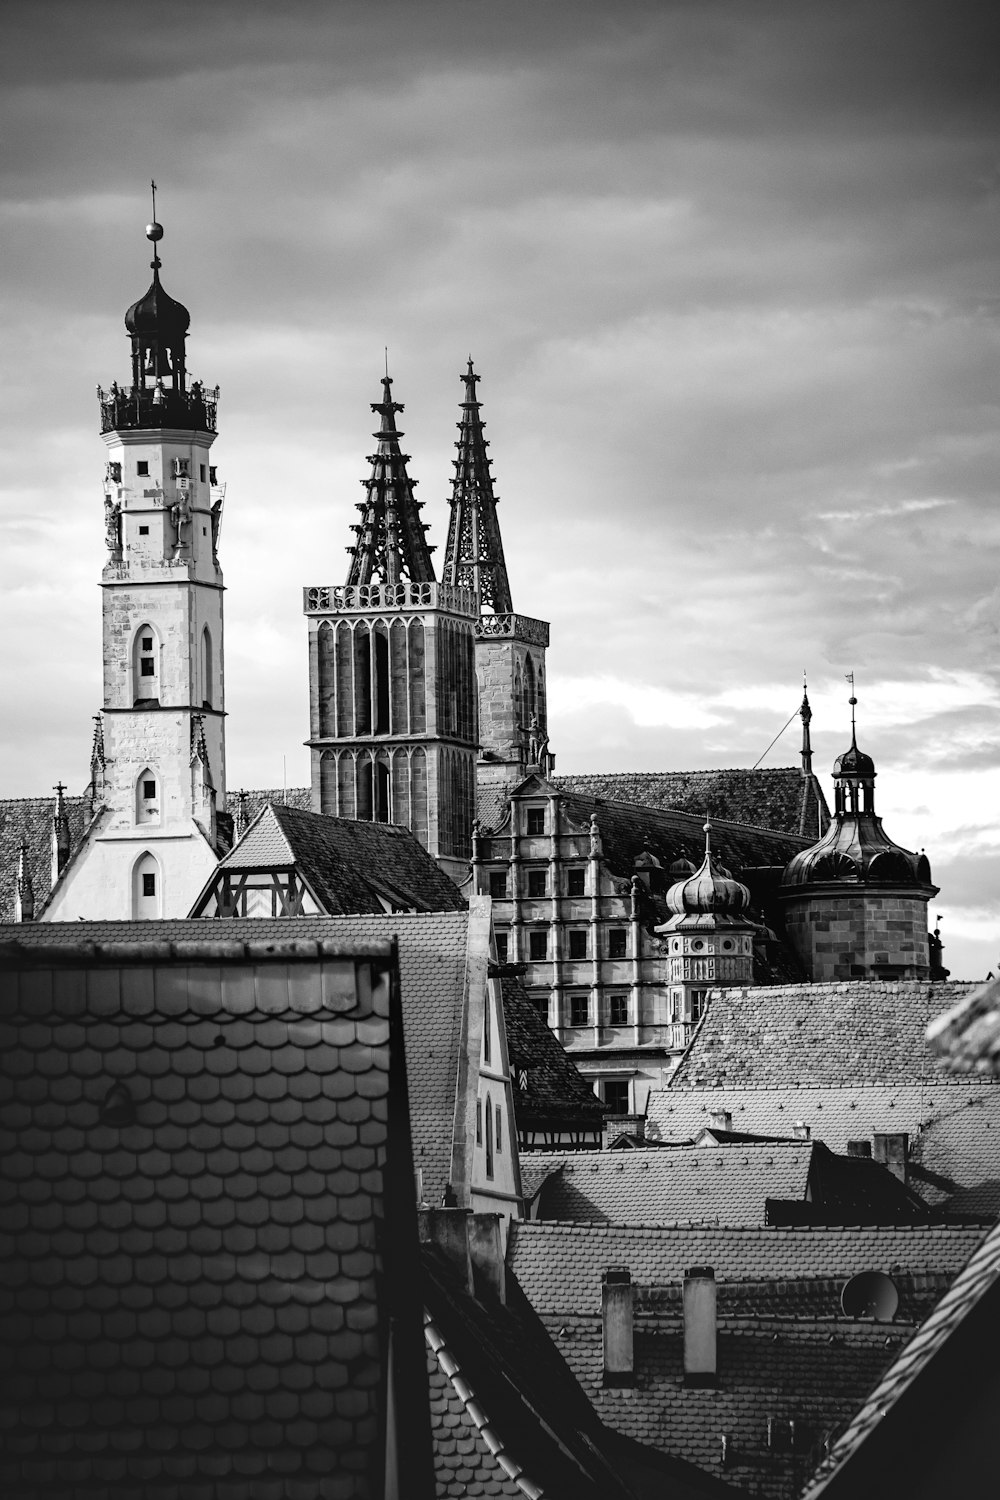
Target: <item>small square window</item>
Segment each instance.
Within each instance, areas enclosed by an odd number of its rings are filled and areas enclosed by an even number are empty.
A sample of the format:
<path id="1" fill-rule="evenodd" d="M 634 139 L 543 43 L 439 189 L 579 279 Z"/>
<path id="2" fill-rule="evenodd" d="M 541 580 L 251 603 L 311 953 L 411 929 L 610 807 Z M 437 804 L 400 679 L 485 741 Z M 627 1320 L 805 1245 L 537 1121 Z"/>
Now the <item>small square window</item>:
<path id="1" fill-rule="evenodd" d="M 629 1084 L 627 1080 L 621 1081 L 606 1080 L 603 1086 L 604 1103 L 609 1113 L 613 1114 L 622 1115 L 629 1113 Z"/>
<path id="2" fill-rule="evenodd" d="M 628 997 L 623 994 L 612 994 L 609 1000 L 609 1024 L 616 1026 L 628 1024 Z"/>
<path id="3" fill-rule="evenodd" d="M 507 899 L 507 876 L 506 871 L 491 871 L 489 877 L 489 894 L 494 899 Z"/>
<path id="4" fill-rule="evenodd" d="M 202 532 L 203 536 L 207 536 L 207 528 L 203 527 Z"/>
<path id="5" fill-rule="evenodd" d="M 570 996 L 570 1026 L 575 1027 L 583 1027 L 588 1024 L 589 1016 L 589 998 L 585 996 Z"/>
<path id="6" fill-rule="evenodd" d="M 151 637 L 143 637 L 141 642 L 142 650 L 148 652 L 153 650 L 153 641 Z"/>
<path id="7" fill-rule="evenodd" d="M 506 964 L 508 957 L 508 948 L 509 936 L 506 931 L 497 931 L 495 934 L 497 957 L 498 962 L 502 964 Z"/>
<path id="8" fill-rule="evenodd" d="M 542 835 L 545 831 L 545 808 L 528 808 L 526 823 L 528 835 Z"/>
<path id="9" fill-rule="evenodd" d="M 531 960 L 539 961 L 545 959 L 547 954 L 547 930 L 536 930 L 529 932 L 529 955 Z"/>
<path id="10" fill-rule="evenodd" d="M 583 959 L 587 958 L 588 936 L 586 929 L 569 929 L 569 959 Z"/>
<path id="11" fill-rule="evenodd" d="M 627 929 L 611 928 L 608 935 L 608 957 L 613 958 L 625 958 L 627 953 Z"/>
<path id="12" fill-rule="evenodd" d="M 149 472 L 149 465 L 148 461 L 141 460 L 137 462 L 137 474 L 140 476 L 148 476 Z"/>
<path id="13" fill-rule="evenodd" d="M 144 677 L 152 677 L 154 674 L 154 663 L 152 657 L 141 657 L 140 674 Z"/>
<path id="14" fill-rule="evenodd" d="M 567 894 L 571 897 L 585 896 L 585 881 L 586 873 L 583 868 L 570 868 L 567 873 Z"/>
<path id="15" fill-rule="evenodd" d="M 547 872 L 543 869 L 532 869 L 528 871 L 527 884 L 527 893 L 529 897 L 539 898 L 546 896 Z"/>
<path id="16" fill-rule="evenodd" d="M 152 872 L 143 872 L 142 877 L 142 891 L 143 897 L 151 897 L 156 895 L 156 875 Z"/>
<path id="17" fill-rule="evenodd" d="M 149 525 L 139 525 L 138 530 L 139 535 L 149 535 Z"/>
<path id="18" fill-rule="evenodd" d="M 156 798 L 156 784 L 155 780 L 143 780 L 143 797 L 148 800 Z"/>

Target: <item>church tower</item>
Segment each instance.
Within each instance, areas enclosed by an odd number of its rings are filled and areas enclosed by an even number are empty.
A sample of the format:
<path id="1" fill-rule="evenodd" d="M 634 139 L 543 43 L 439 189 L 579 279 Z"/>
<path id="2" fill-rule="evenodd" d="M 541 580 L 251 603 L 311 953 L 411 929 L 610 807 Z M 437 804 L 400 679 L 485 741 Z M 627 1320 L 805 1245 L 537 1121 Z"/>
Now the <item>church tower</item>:
<path id="1" fill-rule="evenodd" d="M 215 439 L 218 392 L 188 381 L 185 350 L 190 313 L 162 288 L 154 196 L 154 220 L 145 231 L 154 248 L 151 286 L 124 316 L 131 345 L 131 383 L 98 391 L 102 437 L 107 449 L 104 489 L 105 539 L 109 557 L 102 576 L 104 704 L 96 725 L 92 760 L 94 817 L 83 842 L 64 867 L 44 913 L 44 920 L 184 917 L 215 865 L 225 822 L 225 771 L 223 645 L 223 584 L 218 554 L 223 492 L 209 457 Z"/>
<path id="2" fill-rule="evenodd" d="M 549 640 L 548 623 L 514 613 L 498 520 L 491 468 L 476 389 L 479 380 L 470 357 L 466 371 L 460 378 L 464 385 L 447 548 L 443 574 L 444 583 L 473 591 L 477 607 L 476 671 L 478 676 L 481 749 L 477 773 L 481 801 L 486 805 L 495 801 L 496 792 L 520 781 L 530 767 L 548 773 L 555 762 L 548 749 L 545 655 Z"/>
<path id="3" fill-rule="evenodd" d="M 312 586 L 303 591 L 310 646 L 310 732 L 312 803 L 314 811 L 369 821 L 395 822 L 410 828 L 456 883 L 467 880 L 475 809 L 475 773 L 478 742 L 475 643 L 477 604 L 472 588 L 435 580 L 431 553 L 394 417 L 404 408 L 391 397 L 391 379 L 385 375 L 382 400 L 371 405 L 380 420 L 365 489 L 345 586 Z"/>

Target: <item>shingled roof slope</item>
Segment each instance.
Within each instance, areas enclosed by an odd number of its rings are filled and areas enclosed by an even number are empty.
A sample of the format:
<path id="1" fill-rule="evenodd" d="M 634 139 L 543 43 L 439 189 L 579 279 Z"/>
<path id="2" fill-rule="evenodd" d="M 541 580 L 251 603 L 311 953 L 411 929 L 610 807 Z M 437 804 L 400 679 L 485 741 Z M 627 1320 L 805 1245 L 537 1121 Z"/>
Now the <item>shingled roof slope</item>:
<path id="1" fill-rule="evenodd" d="M 789 1135 L 795 1122 L 801 1120 L 830 1150 L 843 1155 L 851 1141 L 871 1141 L 876 1133 L 908 1133 L 910 1181 L 928 1203 L 940 1205 L 962 1189 L 984 1185 L 982 1208 L 987 1217 L 992 1199 L 986 1189 L 1000 1187 L 1000 1083 L 938 1076 L 917 1082 L 846 1083 L 831 1085 L 790 1083 L 769 1088 L 726 1084 L 716 1088 L 670 1087 L 649 1092 L 645 1133 L 653 1140 L 682 1142 L 693 1139 L 716 1111 L 729 1111 L 735 1131 L 774 1136 Z M 977 1204 L 954 1203 L 956 1211 L 977 1212 Z"/>
<path id="2" fill-rule="evenodd" d="M 995 1417 L 997 1383 L 995 1352 L 1000 1312 L 1000 1226 L 983 1241 L 933 1310 L 872 1390 L 818 1468 L 803 1494 L 803 1500 L 895 1494 L 990 1493 L 995 1486 L 995 1441 L 991 1425 Z M 925 1422 L 932 1423 L 936 1438 L 930 1445 L 914 1441 L 914 1434 L 925 1430 Z M 969 1452 L 969 1437 L 977 1443 L 978 1452 Z"/>
<path id="3" fill-rule="evenodd" d="M 758 768 L 696 771 L 593 773 L 553 776 L 550 781 L 562 791 L 660 809 L 673 809 L 718 819 L 806 837 L 812 843 L 829 823 L 829 812 L 821 786 L 815 776 L 804 777 L 798 767 Z"/>
<path id="4" fill-rule="evenodd" d="M 725 1226 L 648 1226 L 595 1225 L 516 1221 L 511 1225 L 507 1262 L 538 1313 L 571 1313 L 591 1304 L 599 1306 L 601 1274 L 610 1265 L 628 1266 L 634 1281 L 645 1284 L 680 1283 L 688 1266 L 711 1265 L 720 1281 L 800 1279 L 818 1277 L 847 1279 L 858 1272 L 876 1269 L 890 1273 L 956 1275 L 988 1233 L 985 1226 L 921 1225 L 850 1227 L 809 1226 L 756 1228 Z"/>
<path id="5" fill-rule="evenodd" d="M 390 985 L 391 947 L 377 942 L 366 959 L 269 953 L 223 956 L 214 964 L 171 956 L 163 935 L 177 924 L 121 924 L 118 965 L 109 953 L 86 960 L 46 966 L 46 949 L 24 945 L 2 982 L 5 1167 L 0 1185 L 7 1271 L 0 1297 L 8 1400 L 1 1419 L 6 1439 L 0 1479 L 3 1494 L 221 1494 L 243 1500 L 279 1491 L 307 1500 L 364 1495 L 381 1466 L 387 1313 L 396 1314 L 394 1360 L 407 1349 L 400 1284 L 411 1287 L 413 1354 L 421 1353 L 414 1209 L 409 1277 L 388 1273 L 382 1259 L 402 1255 L 403 1227 L 389 1203 L 389 1172 L 412 1192 L 412 1158 L 401 1161 L 390 1091 Z M 128 945 L 125 928 L 157 927 L 160 944 Z M 415 1432 L 406 1461 L 422 1464 Z M 430 1479 L 429 1420 L 422 1426 Z"/>
<path id="6" fill-rule="evenodd" d="M 670 1150 L 598 1151 L 569 1157 L 564 1153 L 531 1154 L 533 1166 L 563 1164 L 562 1171 L 549 1178 L 542 1189 L 540 1217 L 549 1220 L 627 1224 L 724 1223 L 734 1225 L 765 1225 L 767 1198 L 804 1201 L 815 1149 L 808 1141 L 737 1147 L 679 1147 Z"/>
<path id="7" fill-rule="evenodd" d="M 359 821 L 313 813 L 278 802 L 266 803 L 231 851 L 220 860 L 219 869 L 259 869 L 295 866 L 329 915 L 384 911 L 381 895 L 398 904 L 426 911 L 459 911 L 468 905 L 457 888 L 410 830 L 396 824 Z"/>
<path id="8" fill-rule="evenodd" d="M 113 944 L 205 942 L 208 929 L 214 941 L 323 943 L 340 947 L 398 940 L 401 986 L 415 1166 L 423 1170 L 425 1196 L 430 1203 L 440 1203 L 450 1169 L 468 924 L 468 911 L 424 914 L 362 914 L 357 916 L 221 919 L 209 925 L 204 920 L 34 924 L 0 927 L 0 945 L 11 942 L 33 946 L 44 944 Z"/>
<path id="9" fill-rule="evenodd" d="M 312 810 L 312 794 L 310 786 L 289 788 L 266 788 L 231 790 L 227 792 L 226 807 L 229 814 L 236 820 L 242 818 L 246 827 L 268 803 L 284 805 L 306 811 Z"/>
<path id="10" fill-rule="evenodd" d="M 947 1072 L 944 1062 L 930 1048 L 924 1035 L 930 1018 L 971 988 L 967 983 L 889 982 L 859 980 L 784 986 L 731 988 L 711 991 L 703 1017 L 670 1082 L 670 1088 L 752 1086 L 847 1083 L 932 1079 Z"/>
<path id="11" fill-rule="evenodd" d="M 1000 981 L 992 979 L 961 998 L 945 1013 L 934 1018 L 928 1029 L 928 1039 L 935 1050 L 943 1055 L 949 1067 L 959 1072 L 972 1072 L 1000 1077 Z"/>
<path id="12" fill-rule="evenodd" d="M 547 1024 L 540 1016 L 519 979 L 514 975 L 503 973 L 500 979 L 510 1067 L 517 1085 L 519 1068 L 527 1068 L 527 1088 L 514 1087 L 514 1114 L 520 1129 L 542 1130 L 549 1121 L 555 1126 L 577 1122 L 587 1129 L 600 1129 L 604 1120 L 605 1108 Z"/>
<path id="13" fill-rule="evenodd" d="M 15 916 L 16 880 L 21 843 L 25 842 L 36 912 L 40 912 L 51 891 L 52 883 L 52 832 L 54 797 L 0 800 L 0 922 L 14 922 Z M 64 801 L 69 827 L 71 851 L 77 847 L 90 820 L 90 800 L 85 796 L 65 796 Z"/>

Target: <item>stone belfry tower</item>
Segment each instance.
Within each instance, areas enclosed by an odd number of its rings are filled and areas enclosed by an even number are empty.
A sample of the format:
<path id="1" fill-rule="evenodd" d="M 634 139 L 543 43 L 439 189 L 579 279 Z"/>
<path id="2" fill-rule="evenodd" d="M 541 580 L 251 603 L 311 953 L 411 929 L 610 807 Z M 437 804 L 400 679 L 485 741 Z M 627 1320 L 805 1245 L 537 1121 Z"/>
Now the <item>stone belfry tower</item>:
<path id="1" fill-rule="evenodd" d="M 43 914 L 44 920 L 184 917 L 214 867 L 226 830 L 223 647 L 223 582 L 217 554 L 223 495 L 209 460 L 216 433 L 218 392 L 188 381 L 185 359 L 189 312 L 161 287 L 158 247 L 163 231 L 155 216 L 146 233 L 154 248 L 151 286 L 124 316 L 131 345 L 131 383 L 99 391 L 101 433 L 107 449 L 104 490 L 106 561 L 102 576 L 104 704 L 96 726 L 92 764 L 94 819 L 83 841 L 64 868 Z"/>
<path id="2" fill-rule="evenodd" d="M 497 502 L 476 391 L 478 380 L 470 357 L 466 372 L 460 377 L 464 385 L 448 541 L 443 577 L 445 583 L 473 591 L 478 611 L 476 657 L 479 694 L 481 753 L 477 771 L 482 815 L 491 823 L 490 809 L 499 790 L 518 781 L 530 766 L 548 773 L 555 762 L 548 749 L 545 655 L 549 640 L 548 623 L 514 613 L 496 510 Z"/>
<path id="3" fill-rule="evenodd" d="M 471 589 L 436 582 L 426 533 L 394 419 L 403 406 L 391 399 L 391 379 L 385 375 L 382 400 L 371 405 L 381 419 L 360 510 L 346 585 L 307 587 L 303 598 L 310 638 L 310 732 L 312 804 L 315 811 L 371 821 L 390 821 L 408 826 L 455 881 L 467 880 L 475 805 L 475 765 L 478 740 L 475 659 L 476 600 Z"/>

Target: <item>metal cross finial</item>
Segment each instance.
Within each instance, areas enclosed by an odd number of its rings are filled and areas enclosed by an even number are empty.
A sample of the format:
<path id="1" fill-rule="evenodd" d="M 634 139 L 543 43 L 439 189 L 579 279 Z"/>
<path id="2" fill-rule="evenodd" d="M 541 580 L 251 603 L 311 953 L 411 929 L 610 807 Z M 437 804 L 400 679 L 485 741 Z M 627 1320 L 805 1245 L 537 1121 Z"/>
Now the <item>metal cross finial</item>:
<path id="1" fill-rule="evenodd" d="M 851 695 L 848 700 L 851 708 L 852 735 L 853 737 L 856 728 L 855 719 L 855 711 L 857 700 L 854 690 L 855 685 L 853 669 L 850 673 L 846 674 L 846 679 L 849 683 L 851 688 Z"/>
<path id="2" fill-rule="evenodd" d="M 67 789 L 66 785 L 59 781 L 53 788 L 60 797 Z"/>
<path id="3" fill-rule="evenodd" d="M 152 214 L 153 221 L 156 221 L 156 181 L 151 179 Z"/>

